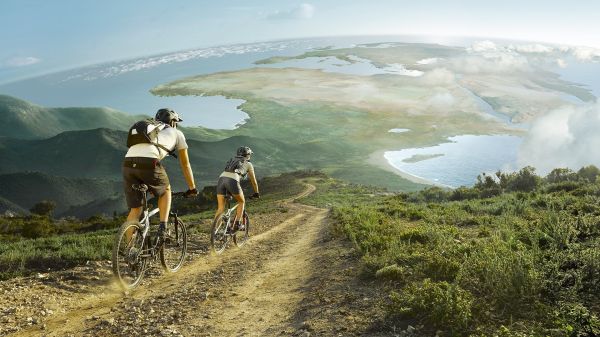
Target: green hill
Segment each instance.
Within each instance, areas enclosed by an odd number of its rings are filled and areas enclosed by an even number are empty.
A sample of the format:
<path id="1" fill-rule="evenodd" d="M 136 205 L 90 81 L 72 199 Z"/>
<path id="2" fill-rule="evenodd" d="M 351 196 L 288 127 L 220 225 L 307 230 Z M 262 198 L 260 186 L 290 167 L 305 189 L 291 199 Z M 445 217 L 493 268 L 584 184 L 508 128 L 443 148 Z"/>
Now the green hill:
<path id="1" fill-rule="evenodd" d="M 59 177 L 37 172 L 27 172 L 25 173 L 16 173 L 0 175 L 0 197 L 9 201 L 24 209 L 29 209 L 37 203 L 43 200 L 49 200 L 54 201 L 57 205 L 55 213 L 58 215 L 67 210 L 72 206 L 84 205 L 96 200 L 102 200 L 117 196 L 122 186 L 120 181 L 113 181 L 101 179 L 88 179 Z"/>
<path id="2" fill-rule="evenodd" d="M 0 136 L 27 139 L 38 139 L 51 137 L 65 131 L 76 130 L 93 129 L 101 127 L 120 130 L 127 130 L 135 121 L 139 120 L 141 116 L 133 116 L 108 108 L 89 108 L 85 107 L 59 108 L 49 108 L 36 105 L 10 96 L 0 95 L 0 113 L 3 117 L 4 124 L 9 126 L 0 129 Z"/>
<path id="3" fill-rule="evenodd" d="M 12 138 L 0 138 L 0 150 L 3 156 L 3 160 L 0 164 L 0 173 L 14 173 L 26 171 L 36 171 L 59 176 L 82 178 L 95 178 L 108 177 L 116 179 L 120 176 L 121 161 L 126 150 L 125 141 L 126 133 L 122 131 L 117 131 L 106 129 L 97 129 L 81 131 L 68 131 L 47 139 L 39 140 L 27 140 Z"/>
<path id="4" fill-rule="evenodd" d="M 3 160 L 0 164 L 0 174 L 34 171 L 60 176 L 80 178 L 104 178 L 120 180 L 122 160 L 127 150 L 125 132 L 106 129 L 93 129 L 95 130 L 69 131 L 47 139 L 39 140 L 27 140 L 11 138 L 0 139 L 0 149 L 3 155 Z M 252 147 L 256 154 L 253 159 L 257 166 L 257 172 L 260 176 L 317 166 L 324 158 L 318 144 L 306 145 L 292 145 L 273 140 L 242 136 L 235 136 L 220 141 L 206 142 L 188 139 L 190 159 L 197 177 L 202 183 L 211 184 L 221 172 L 227 160 L 234 155 L 237 147 L 246 145 Z M 168 158 L 163 161 L 175 184 L 183 183 L 184 178 L 180 177 L 178 160 Z"/>
<path id="5" fill-rule="evenodd" d="M 28 210 L 27 210 L 12 202 L 4 198 L 0 197 L 0 215 L 1 215 L 8 211 L 15 212 L 21 214 L 25 214 L 29 213 Z"/>

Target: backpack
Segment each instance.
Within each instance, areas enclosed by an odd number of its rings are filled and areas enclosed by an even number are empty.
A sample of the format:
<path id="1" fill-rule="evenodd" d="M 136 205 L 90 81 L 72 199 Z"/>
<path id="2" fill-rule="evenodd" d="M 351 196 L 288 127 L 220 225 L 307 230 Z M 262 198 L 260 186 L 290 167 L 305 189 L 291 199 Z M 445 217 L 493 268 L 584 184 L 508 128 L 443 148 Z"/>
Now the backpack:
<path id="1" fill-rule="evenodd" d="M 232 157 L 227 163 L 225 167 L 224 171 L 238 174 L 242 177 L 246 176 L 247 172 L 244 166 L 247 160 L 243 157 Z"/>
<path id="2" fill-rule="evenodd" d="M 158 133 L 162 130 L 171 126 L 162 122 L 151 119 L 147 119 L 136 122 L 130 129 L 128 133 L 127 140 L 127 147 L 143 143 L 149 143 L 155 145 L 160 153 L 160 149 L 164 150 L 170 155 L 177 158 L 175 152 L 170 150 L 164 146 L 158 143 Z"/>

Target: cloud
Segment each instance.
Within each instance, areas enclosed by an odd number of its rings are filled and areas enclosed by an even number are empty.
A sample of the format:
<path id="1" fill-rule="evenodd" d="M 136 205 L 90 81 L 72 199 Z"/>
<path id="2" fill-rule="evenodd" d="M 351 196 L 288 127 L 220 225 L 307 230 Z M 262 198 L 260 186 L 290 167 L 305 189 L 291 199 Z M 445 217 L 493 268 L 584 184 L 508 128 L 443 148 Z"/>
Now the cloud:
<path id="1" fill-rule="evenodd" d="M 422 85 L 429 86 L 448 86 L 454 84 L 456 79 L 454 73 L 444 68 L 435 68 L 434 70 L 428 71 L 421 77 L 419 79 Z"/>
<path id="2" fill-rule="evenodd" d="M 532 70 L 526 57 L 515 51 L 513 47 L 508 47 L 500 46 L 489 40 L 477 42 L 466 49 L 468 55 L 454 58 L 450 60 L 450 64 L 453 70 L 460 73 L 478 74 L 485 73 L 527 72 Z"/>
<path id="3" fill-rule="evenodd" d="M 587 105 L 575 106 L 565 106 L 552 111 L 533 122 L 532 126 L 521 146 L 519 153 L 519 166 L 529 165 L 536 167 L 540 173 L 545 174 L 556 168 L 567 168 L 575 169 L 592 164 L 600 167 L 600 132 L 600 103 L 592 103 Z"/>
<path id="4" fill-rule="evenodd" d="M 468 49 L 469 51 L 478 53 L 492 51 L 496 51 L 498 50 L 498 46 L 493 42 L 488 40 L 483 40 L 485 41 L 480 41 L 476 42 L 469 48 Z"/>
<path id="5" fill-rule="evenodd" d="M 41 62 L 41 59 L 32 56 L 29 56 L 25 57 L 15 57 L 7 59 L 0 63 L 0 66 L 7 68 L 11 68 L 22 67 L 32 65 Z"/>
<path id="6" fill-rule="evenodd" d="M 427 105 L 434 110 L 439 111 L 445 111 L 454 105 L 456 101 L 453 95 L 449 93 L 445 92 L 446 93 L 437 93 L 433 96 L 427 100 Z"/>
<path id="7" fill-rule="evenodd" d="M 576 58 L 582 61 L 600 61 L 600 49 L 589 47 L 580 46 L 578 47 L 570 47 L 569 50 Z"/>
<path id="8" fill-rule="evenodd" d="M 545 54 L 553 52 L 555 50 L 552 47 L 540 44 L 525 44 L 527 45 L 522 45 L 510 46 L 507 48 L 515 50 L 520 53 L 530 53 Z"/>
<path id="9" fill-rule="evenodd" d="M 312 4 L 305 3 L 286 11 L 276 11 L 270 14 L 266 18 L 269 20 L 305 20 L 310 19 L 314 16 L 315 8 Z"/>

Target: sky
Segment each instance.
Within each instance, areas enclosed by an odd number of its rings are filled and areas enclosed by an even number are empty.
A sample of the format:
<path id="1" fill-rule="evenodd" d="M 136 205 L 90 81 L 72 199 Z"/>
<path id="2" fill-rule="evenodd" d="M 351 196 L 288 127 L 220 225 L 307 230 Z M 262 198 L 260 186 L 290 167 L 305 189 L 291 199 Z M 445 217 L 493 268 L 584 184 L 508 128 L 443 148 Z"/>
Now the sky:
<path id="1" fill-rule="evenodd" d="M 581 0 L 574 2 L 548 0 L 460 1 L 435 0 L 405 1 L 401 0 L 355 1 L 324 0 L 306 1 L 271 0 L 261 1 L 238 0 L 228 1 L 180 0 L 174 1 L 144 0 L 114 1 L 109 0 L 1 0 L 0 5 L 0 40 L 4 46 L 0 50 L 0 83 L 80 66 L 200 47 L 304 37 L 351 35 L 391 35 L 472 36 L 534 41 L 600 48 L 600 19 L 600 0 Z"/>

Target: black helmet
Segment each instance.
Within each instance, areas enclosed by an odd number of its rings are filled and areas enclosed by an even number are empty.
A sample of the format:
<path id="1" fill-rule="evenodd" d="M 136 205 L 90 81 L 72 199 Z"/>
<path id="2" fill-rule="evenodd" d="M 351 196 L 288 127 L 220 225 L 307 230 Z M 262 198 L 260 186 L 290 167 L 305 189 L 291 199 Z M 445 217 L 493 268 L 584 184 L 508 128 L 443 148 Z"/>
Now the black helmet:
<path id="1" fill-rule="evenodd" d="M 169 125 L 171 121 L 176 120 L 174 121 L 179 122 L 183 121 L 175 111 L 171 109 L 167 108 L 163 108 L 158 110 L 155 116 L 155 120 L 160 121 Z"/>
<path id="2" fill-rule="evenodd" d="M 242 146 L 237 149 L 237 156 L 240 157 L 246 157 L 252 154 L 253 152 L 250 148 L 246 146 Z"/>

